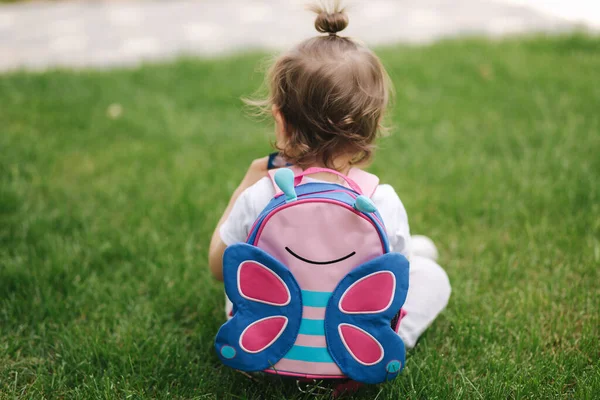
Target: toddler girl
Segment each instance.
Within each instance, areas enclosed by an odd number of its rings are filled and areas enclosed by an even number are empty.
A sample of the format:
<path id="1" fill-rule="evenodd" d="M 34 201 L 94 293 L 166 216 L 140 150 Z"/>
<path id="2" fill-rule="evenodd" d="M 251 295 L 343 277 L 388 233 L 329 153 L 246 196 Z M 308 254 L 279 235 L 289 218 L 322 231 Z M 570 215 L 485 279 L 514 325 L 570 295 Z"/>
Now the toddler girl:
<path id="1" fill-rule="evenodd" d="M 323 167 L 334 169 L 346 175 L 358 165 L 363 165 L 370 160 L 382 117 L 386 108 L 391 84 L 386 72 L 377 56 L 365 46 L 349 38 L 337 35 L 348 25 L 348 16 L 337 5 L 331 10 L 313 8 L 318 15 L 314 26 L 321 35 L 304 41 L 277 59 L 268 74 L 269 96 L 265 101 L 249 102 L 271 112 L 275 122 L 276 147 L 287 161 L 300 168 Z M 411 242 L 406 211 L 396 192 L 390 185 L 382 184 L 376 188 L 371 198 L 383 219 L 391 249 L 402 254 L 410 260 L 410 280 L 408 294 L 403 309 L 406 313 L 400 325 L 399 334 L 408 348 L 413 347 L 420 336 L 447 304 L 451 290 L 447 274 L 435 261 L 435 247 L 424 248 Z M 216 279 L 222 280 L 222 257 L 226 247 L 238 242 L 245 242 L 253 223 L 276 193 L 267 172 L 267 157 L 253 161 L 241 184 L 234 193 L 212 237 L 209 254 L 210 269 Z M 311 179 L 343 183 L 332 173 L 311 174 Z M 227 301 L 227 314 L 231 312 L 231 303 Z M 428 244 L 422 236 L 418 242 Z"/>

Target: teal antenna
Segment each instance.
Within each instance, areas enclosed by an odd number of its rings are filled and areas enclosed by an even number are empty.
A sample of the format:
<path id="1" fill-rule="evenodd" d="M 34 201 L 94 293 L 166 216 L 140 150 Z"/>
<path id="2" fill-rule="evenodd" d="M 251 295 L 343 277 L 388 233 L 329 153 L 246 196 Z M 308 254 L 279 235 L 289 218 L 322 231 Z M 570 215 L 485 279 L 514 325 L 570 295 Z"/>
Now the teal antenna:
<path id="1" fill-rule="evenodd" d="M 294 180 L 295 179 L 294 174 L 292 170 L 288 168 L 282 168 L 277 170 L 274 176 L 274 179 L 277 185 L 286 196 L 286 202 L 289 202 L 297 200 L 297 197 L 295 189 Z"/>
<path id="2" fill-rule="evenodd" d="M 362 212 L 367 213 L 373 213 L 373 212 L 377 211 L 375 205 L 368 197 L 361 195 L 359 195 L 356 199 L 354 206 L 354 208 Z"/>

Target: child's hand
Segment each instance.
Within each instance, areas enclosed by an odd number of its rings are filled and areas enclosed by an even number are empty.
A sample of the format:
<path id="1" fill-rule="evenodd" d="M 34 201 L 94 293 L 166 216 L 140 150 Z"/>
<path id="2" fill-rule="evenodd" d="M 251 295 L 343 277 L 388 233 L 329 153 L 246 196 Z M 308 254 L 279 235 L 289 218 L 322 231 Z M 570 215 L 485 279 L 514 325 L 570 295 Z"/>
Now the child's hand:
<path id="1" fill-rule="evenodd" d="M 239 193 L 257 182 L 262 178 L 268 175 L 268 171 L 267 167 L 268 163 L 268 156 L 259 159 L 255 159 L 251 164 L 238 188 Z"/>

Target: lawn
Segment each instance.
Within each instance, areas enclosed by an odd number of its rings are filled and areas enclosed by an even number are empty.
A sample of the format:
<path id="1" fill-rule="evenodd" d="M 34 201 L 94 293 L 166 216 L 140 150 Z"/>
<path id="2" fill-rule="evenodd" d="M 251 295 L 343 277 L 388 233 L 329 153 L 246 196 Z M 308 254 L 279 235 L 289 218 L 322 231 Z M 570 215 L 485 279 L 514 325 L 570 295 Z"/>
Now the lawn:
<path id="1" fill-rule="evenodd" d="M 238 98 L 252 94 L 263 79 L 257 68 L 265 55 L 251 54 L 216 60 L 187 59 L 129 70 L 0 74 L 0 398 L 199 398 L 203 399 L 314 398 L 297 390 L 294 382 L 262 379 L 256 383 L 219 364 L 211 340 L 224 318 L 222 288 L 209 277 L 206 260 L 210 233 L 250 161 L 269 152 L 270 124 L 247 117 Z M 577 36 L 510 39 L 498 42 L 472 39 L 448 41 L 425 47 L 393 47 L 378 49 L 398 91 L 388 120 L 393 133 L 383 140 L 371 170 L 396 187 L 408 210 L 412 231 L 435 239 L 454 288 L 448 308 L 409 354 L 405 371 L 395 382 L 361 389 L 356 398 L 396 399 L 401 398 L 594 398 L 600 393 L 600 88 L 600 39 Z"/>

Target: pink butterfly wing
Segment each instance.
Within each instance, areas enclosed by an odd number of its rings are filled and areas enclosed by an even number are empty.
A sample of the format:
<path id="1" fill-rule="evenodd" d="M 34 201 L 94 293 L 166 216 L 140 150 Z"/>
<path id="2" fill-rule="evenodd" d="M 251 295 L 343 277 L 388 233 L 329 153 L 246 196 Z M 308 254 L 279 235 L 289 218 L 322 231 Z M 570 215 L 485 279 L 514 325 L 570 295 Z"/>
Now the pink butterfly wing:
<path id="1" fill-rule="evenodd" d="M 240 345 L 242 349 L 250 353 L 257 353 L 266 349 L 283 333 L 288 322 L 288 318 L 281 316 L 274 316 L 261 319 L 248 326 L 242 333 L 240 337 Z"/>
<path id="2" fill-rule="evenodd" d="M 240 266 L 238 270 L 238 285 L 240 293 L 245 299 L 276 306 L 284 306 L 290 303 L 290 292 L 283 280 L 270 269 L 259 263 L 254 261 L 244 261 Z"/>
<path id="3" fill-rule="evenodd" d="M 347 314 L 358 314 L 377 313 L 385 311 L 392 303 L 394 296 L 396 284 L 396 280 L 394 274 L 388 271 L 379 271 L 366 276 L 352 284 L 344 293 L 341 298 L 339 307 L 341 311 Z"/>
<path id="4" fill-rule="evenodd" d="M 340 324 L 338 328 L 339 329 L 339 333 L 346 348 L 353 358 L 362 364 L 368 366 L 378 363 L 384 357 L 384 351 L 382 345 L 371 335 L 362 329 L 350 324 Z"/>

